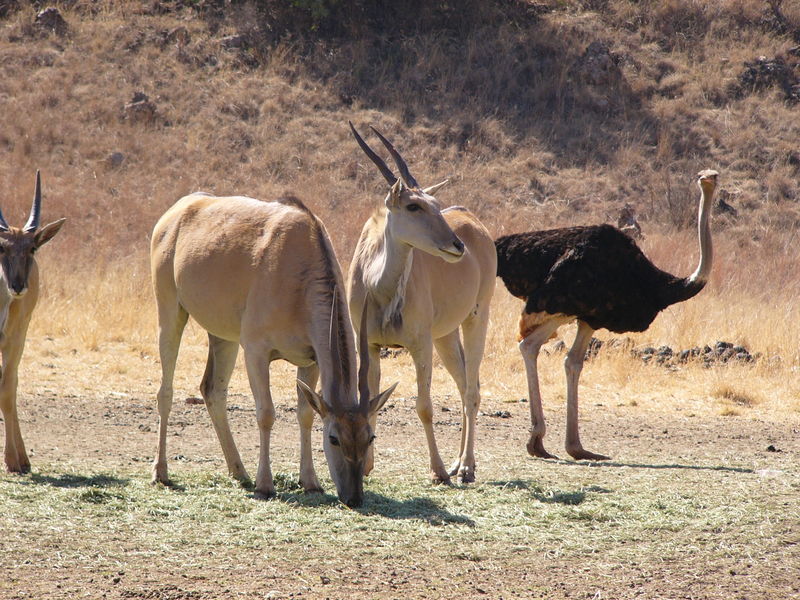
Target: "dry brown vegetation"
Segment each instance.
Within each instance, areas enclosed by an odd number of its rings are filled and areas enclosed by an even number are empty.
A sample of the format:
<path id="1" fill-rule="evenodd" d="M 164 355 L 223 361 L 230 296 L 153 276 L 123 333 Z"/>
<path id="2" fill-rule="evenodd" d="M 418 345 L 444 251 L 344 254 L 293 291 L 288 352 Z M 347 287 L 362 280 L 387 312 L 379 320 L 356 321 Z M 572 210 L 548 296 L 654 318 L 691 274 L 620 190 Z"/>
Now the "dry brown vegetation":
<path id="1" fill-rule="evenodd" d="M 38 2 L 0 0 L 0 203 L 7 221 L 18 225 L 28 212 L 35 168 L 43 170 L 44 220 L 69 217 L 61 235 L 42 252 L 44 294 L 32 324 L 28 359 L 22 361 L 24 397 L 26 363 L 35 364 L 40 387 L 69 390 L 70 403 L 88 409 L 81 396 L 102 383 L 146 378 L 135 394 L 154 394 L 159 371 L 155 355 L 155 318 L 147 267 L 148 235 L 157 218 L 177 197 L 194 190 L 269 198 L 289 190 L 302 198 L 324 221 L 345 268 L 363 222 L 385 192 L 384 183 L 350 137 L 347 122 L 375 125 L 395 141 L 423 185 L 451 178 L 439 195 L 444 203 L 463 204 L 477 213 L 493 234 L 554 226 L 614 222 L 626 202 L 634 206 L 646 238 L 640 244 L 656 264 L 674 273 L 689 274 L 697 261 L 694 173 L 705 167 L 721 172 L 721 198 L 736 210 L 714 215 L 715 264 L 710 285 L 694 300 L 668 309 L 646 333 L 630 337 L 633 344 L 688 348 L 725 339 L 761 354 L 755 364 L 705 367 L 698 361 L 671 370 L 641 363 L 626 351 L 604 351 L 586 367 L 581 382 L 586 416 L 602 403 L 634 421 L 677 410 L 681 417 L 748 419 L 792 429 L 800 411 L 798 296 L 800 253 L 800 105 L 787 94 L 786 81 L 800 83 L 800 0 L 695 0 L 511 0 L 454 2 L 334 0 L 292 2 L 73 0 L 55 3 L 68 23 L 60 34 L 34 24 Z M 482 380 L 487 412 L 525 396 L 524 370 L 514 343 L 520 304 L 498 286 Z M 565 384 L 560 354 L 552 350 L 540 366 L 546 411 L 561 411 Z M 194 347 L 180 379 L 186 394 L 195 394 L 203 351 Z M 71 383 L 42 365 L 75 366 L 62 357 L 72 352 L 90 368 Z M 435 370 L 433 391 L 438 402 L 449 403 L 456 393 L 443 370 Z M 414 394 L 410 367 L 402 356 L 397 365 L 400 398 Z M 750 80 L 742 75 L 762 55 L 767 65 Z M 513 419 L 514 431 L 524 436 L 524 409 Z M 769 75 L 774 62 L 782 64 L 783 80 Z M 554 417 L 553 450 L 560 444 L 558 417 Z M 189 328 L 195 347 L 204 341 L 200 331 Z M 287 368 L 284 396 L 290 396 L 293 381 Z M 140 91 L 148 101 L 126 109 Z M 655 584 L 652 597 L 668 596 Z M 422 435 L 414 423 L 407 435 Z"/>
<path id="2" fill-rule="evenodd" d="M 741 89 L 744 63 L 760 56 L 791 58 L 800 21 L 800 3 L 732 0 L 712 4 L 687 0 L 664 2 L 467 2 L 457 11 L 447 3 L 319 2 L 333 11 L 315 25 L 308 13 L 279 2 L 191 3 L 71 2 L 60 5 L 69 29 L 63 36 L 35 26 L 33 5 L 13 2 L 2 21 L 0 179 L 5 215 L 14 222 L 27 211 L 35 167 L 44 170 L 45 217 L 66 215 L 70 220 L 56 246 L 43 253 L 48 290 L 33 333 L 78 337 L 91 349 L 110 339 L 152 344 L 154 322 L 145 257 L 150 227 L 167 206 L 183 194 L 196 189 L 268 198 L 289 190 L 301 196 L 326 222 L 342 262 L 348 263 L 360 225 L 384 192 L 381 180 L 350 139 L 345 121 L 376 125 L 397 141 L 423 183 L 450 177 L 453 183 L 439 194 L 445 202 L 464 204 L 477 212 L 493 233 L 614 220 L 625 202 L 633 205 L 645 231 L 644 249 L 658 265 L 677 273 L 688 273 L 696 261 L 694 172 L 708 166 L 722 172 L 722 198 L 737 211 L 715 216 L 716 264 L 711 285 L 696 301 L 673 308 L 635 342 L 691 346 L 727 339 L 781 360 L 784 369 L 797 365 L 800 328 L 793 316 L 799 290 L 797 243 L 800 106 L 787 101 L 779 85 Z M 511 346 L 517 305 L 504 301 L 500 290 L 492 357 L 510 355 L 508 368 L 518 360 Z M 138 91 L 149 97 L 146 112 L 125 110 Z M 797 405 L 794 391 L 780 401 Z M 416 20 L 399 18 L 420 8 Z"/>

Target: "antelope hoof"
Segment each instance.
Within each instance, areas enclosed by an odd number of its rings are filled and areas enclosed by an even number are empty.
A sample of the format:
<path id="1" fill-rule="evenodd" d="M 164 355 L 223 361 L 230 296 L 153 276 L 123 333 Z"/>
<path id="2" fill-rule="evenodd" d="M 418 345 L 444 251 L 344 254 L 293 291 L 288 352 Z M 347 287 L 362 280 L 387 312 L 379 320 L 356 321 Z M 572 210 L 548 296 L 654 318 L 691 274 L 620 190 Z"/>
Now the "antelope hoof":
<path id="1" fill-rule="evenodd" d="M 239 465 L 239 466 L 229 470 L 229 476 L 233 478 L 239 482 L 243 487 L 248 487 L 252 485 L 252 481 L 249 476 L 243 465 Z"/>
<path id="2" fill-rule="evenodd" d="M 610 457 L 608 456 L 598 454 L 585 450 L 581 446 L 576 448 L 567 448 L 567 453 L 571 456 L 576 460 L 586 460 L 599 461 L 610 460 Z"/>
<path id="3" fill-rule="evenodd" d="M 7 463 L 6 465 L 8 473 L 22 474 L 26 474 L 30 472 L 30 463 L 19 463 L 11 464 Z"/>
<path id="4" fill-rule="evenodd" d="M 432 484 L 437 485 L 450 485 L 451 483 L 450 476 L 445 473 L 440 475 L 432 471 L 431 476 L 431 480 Z"/>
<path id="5" fill-rule="evenodd" d="M 267 491 L 256 490 L 254 494 L 254 499 L 264 501 L 272 499 L 276 497 L 275 489 L 271 490 L 265 490 Z"/>
<path id="6" fill-rule="evenodd" d="M 459 470 L 457 478 L 457 483 L 462 484 L 466 484 L 475 482 L 475 467 L 471 466 L 463 465 Z"/>
<path id="7" fill-rule="evenodd" d="M 558 459 L 558 457 L 547 452 L 543 445 L 542 436 L 531 436 L 526 447 L 529 455 L 540 458 L 551 459 Z"/>
<path id="8" fill-rule="evenodd" d="M 304 493 L 310 494 L 313 493 L 323 493 L 324 489 L 316 479 L 311 481 L 307 484 L 301 481 L 301 486 L 303 487 Z"/>

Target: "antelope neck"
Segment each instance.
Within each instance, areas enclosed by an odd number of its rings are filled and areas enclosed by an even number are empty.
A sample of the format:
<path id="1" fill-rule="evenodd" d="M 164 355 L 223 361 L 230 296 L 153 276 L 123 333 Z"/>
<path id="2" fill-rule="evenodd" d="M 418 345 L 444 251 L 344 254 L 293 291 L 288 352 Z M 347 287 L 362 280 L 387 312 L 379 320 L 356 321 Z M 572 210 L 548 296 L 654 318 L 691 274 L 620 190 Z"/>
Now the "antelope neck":
<path id="1" fill-rule="evenodd" d="M 376 245 L 376 251 L 370 264 L 365 271 L 365 282 L 382 315 L 382 321 L 383 328 L 393 322 L 399 323 L 398 317 L 403 305 L 406 287 L 413 262 L 413 247 L 406 243 L 398 240 L 393 236 L 386 216 L 385 226 L 381 237 Z"/>

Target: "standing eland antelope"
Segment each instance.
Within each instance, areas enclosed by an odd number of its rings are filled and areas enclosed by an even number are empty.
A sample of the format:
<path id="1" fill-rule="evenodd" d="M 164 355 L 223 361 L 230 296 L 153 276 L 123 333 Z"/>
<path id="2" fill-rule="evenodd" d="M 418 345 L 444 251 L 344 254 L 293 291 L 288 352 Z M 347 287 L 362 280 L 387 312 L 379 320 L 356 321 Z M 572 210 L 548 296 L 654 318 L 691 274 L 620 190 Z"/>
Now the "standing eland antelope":
<path id="1" fill-rule="evenodd" d="M 430 458 L 431 478 L 434 483 L 447 483 L 453 474 L 459 482 L 472 482 L 475 478 L 474 443 L 476 420 L 480 402 L 479 369 L 483 354 L 491 300 L 495 286 L 496 254 L 492 238 L 477 218 L 462 206 L 442 210 L 434 195 L 447 181 L 422 190 L 410 173 L 406 163 L 388 140 L 372 127 L 391 155 L 400 173 L 399 179 L 360 136 L 351 123 L 350 127 L 360 147 L 377 167 L 390 186 L 384 204 L 378 207 L 363 227 L 349 272 L 349 300 L 354 322 L 359 322 L 365 301 L 369 296 L 373 308 L 366 322 L 369 353 L 369 391 L 374 394 L 380 383 L 379 351 L 382 346 L 407 348 L 415 363 L 418 392 L 415 408 L 425 430 Z M 432 371 L 433 346 L 456 383 L 462 400 L 462 424 L 459 456 L 449 471 L 445 469 L 434 436 L 430 391 Z M 373 468 L 374 455 L 371 447 L 367 462 L 367 473 Z M 463 348 L 459 334 L 459 326 L 463 334 Z"/>
<path id="2" fill-rule="evenodd" d="M 197 192 L 181 199 L 163 215 L 154 228 L 151 246 L 151 268 L 159 318 L 159 347 L 163 378 L 158 394 L 159 430 L 158 451 L 153 470 L 153 481 L 168 484 L 166 449 L 167 423 L 172 404 L 174 371 L 182 332 L 190 315 L 208 332 L 209 348 L 207 363 L 200 389 L 227 462 L 229 473 L 242 482 L 249 479 L 230 431 L 226 411 L 227 389 L 240 344 L 243 348 L 246 368 L 256 407 L 256 417 L 260 435 L 260 451 L 255 490 L 259 499 L 275 496 L 269 456 L 270 434 L 276 417 L 269 385 L 269 362 L 282 358 L 298 366 L 298 420 L 301 431 L 300 483 L 306 491 L 321 491 L 311 455 L 311 430 L 315 410 L 323 421 L 323 448 L 340 500 L 352 507 L 363 502 L 363 476 L 367 451 L 375 437 L 369 419 L 389 398 L 393 387 L 372 398 L 357 395 L 356 353 L 340 268 L 323 224 L 297 199 L 289 197 L 270 203 L 246 197 L 217 197 Z M 321 396 L 313 391 L 319 377 L 323 386 Z"/>
<path id="3" fill-rule="evenodd" d="M 20 429 L 16 403 L 19 364 L 25 343 L 28 326 L 39 296 L 39 280 L 38 267 L 34 253 L 58 233 L 66 219 L 62 218 L 40 228 L 41 200 L 41 178 L 37 170 L 33 203 L 28 220 L 22 229 L 9 226 L 0 212 L 0 279 L 0 350 L 3 362 L 0 378 L 0 406 L 5 426 L 5 462 L 8 472 L 25 473 L 30 472 L 30 462 L 26 452 Z"/>

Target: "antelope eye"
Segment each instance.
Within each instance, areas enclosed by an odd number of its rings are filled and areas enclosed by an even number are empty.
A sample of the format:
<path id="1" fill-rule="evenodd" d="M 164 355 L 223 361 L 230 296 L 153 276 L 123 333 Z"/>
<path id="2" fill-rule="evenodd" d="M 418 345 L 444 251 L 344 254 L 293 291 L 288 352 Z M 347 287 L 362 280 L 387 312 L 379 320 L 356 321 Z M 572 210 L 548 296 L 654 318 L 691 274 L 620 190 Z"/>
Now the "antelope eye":
<path id="1" fill-rule="evenodd" d="M 409 211 L 412 212 L 416 212 L 422 209 L 420 205 L 415 203 L 411 203 L 405 208 Z"/>
<path id="2" fill-rule="evenodd" d="M 335 446 L 339 446 L 340 444 L 339 440 L 336 436 L 330 435 L 329 438 L 330 443 Z"/>
<path id="3" fill-rule="evenodd" d="M 372 435 L 369 441 L 369 444 L 372 444 L 376 438 L 376 435 Z"/>

